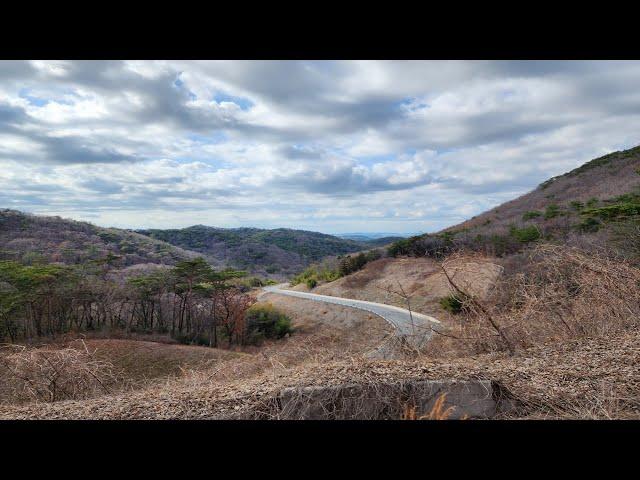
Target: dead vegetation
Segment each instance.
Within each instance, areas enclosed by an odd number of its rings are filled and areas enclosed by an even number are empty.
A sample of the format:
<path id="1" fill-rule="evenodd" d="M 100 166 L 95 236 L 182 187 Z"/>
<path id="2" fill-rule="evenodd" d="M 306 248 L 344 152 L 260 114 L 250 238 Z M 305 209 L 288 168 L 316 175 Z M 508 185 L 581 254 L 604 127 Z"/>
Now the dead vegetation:
<path id="1" fill-rule="evenodd" d="M 420 415 L 415 404 L 409 403 L 405 404 L 403 409 L 402 420 L 448 420 L 455 409 L 453 406 L 445 407 L 445 402 L 447 394 L 443 392 L 436 400 L 430 411 L 426 414 Z"/>
<path id="2" fill-rule="evenodd" d="M 110 386 L 117 381 L 117 374 L 112 364 L 96 358 L 95 351 L 90 351 L 86 344 L 82 341 L 83 348 L 37 349 L 16 345 L 6 345 L 0 353 L 0 366 L 2 370 L 0 392 L 7 399 L 14 402 L 34 401 L 39 402 L 53 402 L 69 399 L 85 399 L 100 393 L 110 393 Z"/>
<path id="3" fill-rule="evenodd" d="M 485 300 L 474 294 L 454 275 L 448 275 L 450 261 L 474 263 L 474 257 L 458 254 L 443 263 L 442 268 L 449 280 L 451 292 L 465 307 L 460 314 L 449 316 L 452 326 L 436 338 L 429 347 L 430 353 L 452 351 L 467 354 L 507 349 L 512 353 L 517 349 L 524 349 L 547 341 L 612 335 L 637 324 L 640 313 L 640 270 L 630 264 L 570 247 L 551 245 L 540 245 L 528 251 L 504 261 L 504 273 L 495 283 Z"/>
<path id="4" fill-rule="evenodd" d="M 437 314 L 446 328 L 438 332 L 421 355 L 390 361 L 366 360 L 362 354 L 387 335 L 383 327 L 374 336 L 371 327 L 382 321 L 363 312 L 284 297 L 268 298 L 281 308 L 296 313 L 298 333 L 279 344 L 267 343 L 238 357 L 183 365 L 179 374 L 136 391 L 114 392 L 85 400 L 71 400 L 42 405 L 0 405 L 0 418 L 278 418 L 277 400 L 286 389 L 343 388 L 348 384 L 364 390 L 386 401 L 367 418 L 388 418 L 392 411 L 396 418 L 450 418 L 451 412 L 445 404 L 424 409 L 400 403 L 385 386 L 425 381 L 429 379 L 490 380 L 499 383 L 519 407 L 516 411 L 499 413 L 499 418 L 640 418 L 640 359 L 639 298 L 640 272 L 633 265 L 605 256 L 567 247 L 541 245 L 522 254 L 498 261 L 492 258 L 458 254 L 447 259 L 439 271 L 430 267 L 422 282 L 446 282 L 440 294 L 458 294 L 467 307 L 458 315 Z M 403 285 L 395 301 L 406 308 L 402 296 L 415 291 Z M 395 259 L 386 266 L 398 266 Z"/>
<path id="5" fill-rule="evenodd" d="M 348 384 L 363 385 L 382 385 L 454 378 L 458 380 L 489 379 L 499 383 L 518 403 L 519 409 L 497 418 L 640 418 L 640 368 L 637 363 L 640 353 L 640 331 L 633 328 L 614 336 L 550 342 L 512 356 L 499 352 L 445 360 L 426 357 L 400 361 L 370 361 L 354 358 L 316 363 L 303 363 L 286 371 L 268 369 L 256 376 L 227 381 L 215 381 L 216 375 L 208 383 L 190 382 L 179 379 L 142 390 L 103 396 L 81 401 L 65 401 L 36 405 L 0 405 L 0 418 L 177 419 L 236 418 L 257 418 L 267 402 L 276 397 L 286 388 L 329 387 Z M 418 414 L 430 411 L 418 409 Z"/>
<path id="6" fill-rule="evenodd" d="M 162 382 L 183 377 L 197 371 L 211 370 L 224 361 L 252 356 L 238 352 L 195 346 L 189 346 L 128 339 L 93 339 L 64 338 L 47 344 L 29 346 L 7 345 L 0 349 L 0 403 L 22 403 L 32 401 L 51 402 L 68 399 L 83 399 L 111 393 L 141 389 Z"/>

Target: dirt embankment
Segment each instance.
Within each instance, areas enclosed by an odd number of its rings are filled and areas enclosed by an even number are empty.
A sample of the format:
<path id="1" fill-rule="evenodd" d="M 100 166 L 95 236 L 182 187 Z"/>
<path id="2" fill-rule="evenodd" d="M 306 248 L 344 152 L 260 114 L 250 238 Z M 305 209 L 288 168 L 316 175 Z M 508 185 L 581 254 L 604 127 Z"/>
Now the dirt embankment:
<path id="1" fill-rule="evenodd" d="M 293 287 L 298 290 L 327 295 L 377 302 L 407 308 L 407 303 L 402 297 L 402 289 L 409 297 L 411 309 L 418 312 L 438 317 L 442 312 L 438 301 L 452 292 L 449 285 L 437 262 L 428 258 L 385 258 L 367 264 L 362 270 L 332 282 L 321 285 L 310 291 L 304 284 Z M 471 262 L 467 260 L 449 265 L 448 270 L 455 282 L 474 295 L 483 298 L 500 274 L 502 268 L 489 259 L 480 258 Z"/>

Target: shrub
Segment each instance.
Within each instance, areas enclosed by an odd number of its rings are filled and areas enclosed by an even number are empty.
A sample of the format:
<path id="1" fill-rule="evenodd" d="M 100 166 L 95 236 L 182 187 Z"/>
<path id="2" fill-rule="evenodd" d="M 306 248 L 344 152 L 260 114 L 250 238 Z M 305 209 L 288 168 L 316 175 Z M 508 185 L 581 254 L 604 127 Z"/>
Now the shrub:
<path id="1" fill-rule="evenodd" d="M 240 282 L 243 284 L 249 287 L 255 288 L 264 286 L 264 282 L 260 278 L 256 277 L 250 277 Z"/>
<path id="2" fill-rule="evenodd" d="M 12 401 L 36 401 L 53 402 L 61 400 L 78 400 L 109 392 L 108 385 L 115 382 L 117 374 L 113 364 L 98 359 L 82 341 L 82 348 L 74 348 L 70 347 L 58 349 L 40 348 L 28 348 L 17 345 L 10 345 L 0 349 L 0 369 L 3 373 L 1 393 L 7 394 Z"/>
<path id="3" fill-rule="evenodd" d="M 314 279 L 319 284 L 322 282 L 330 282 L 340 278 L 341 275 L 338 268 L 339 262 L 336 258 L 328 258 L 321 262 L 312 264 L 296 275 L 290 281 L 291 285 L 296 285 L 301 283 L 306 284 L 309 279 Z"/>
<path id="4" fill-rule="evenodd" d="M 363 268 L 367 262 L 367 258 L 364 253 L 360 253 L 354 257 L 348 255 L 341 260 L 339 267 L 339 272 L 341 276 L 345 276 L 350 274 Z"/>
<path id="5" fill-rule="evenodd" d="M 464 304 L 462 300 L 457 296 L 452 294 L 448 296 L 441 298 L 439 302 L 441 307 L 445 310 L 453 314 L 458 314 L 463 311 Z"/>
<path id="6" fill-rule="evenodd" d="M 539 188 L 543 190 L 550 186 L 556 179 L 556 177 L 553 177 L 543 182 L 539 185 Z"/>
<path id="7" fill-rule="evenodd" d="M 583 207 L 585 206 L 583 202 L 577 201 L 571 201 L 570 204 L 571 208 L 576 211 L 580 211 L 585 208 Z"/>
<path id="8" fill-rule="evenodd" d="M 551 219 L 556 217 L 561 214 L 560 210 L 560 207 L 556 204 L 551 204 L 546 207 L 546 209 L 544 215 L 545 220 L 546 219 Z"/>
<path id="9" fill-rule="evenodd" d="M 451 251 L 454 234 L 452 231 L 441 235 L 431 235 L 427 234 L 422 236 L 416 236 L 401 240 L 392 244 L 388 249 L 389 256 L 396 257 L 400 255 L 414 256 L 417 257 L 426 256 L 434 258 L 441 258 Z"/>
<path id="10" fill-rule="evenodd" d="M 306 280 L 306 284 L 309 289 L 312 289 L 316 287 L 317 285 L 317 280 L 314 278 L 310 278 Z"/>
<path id="11" fill-rule="evenodd" d="M 593 216 L 599 217 L 605 220 L 610 220 L 619 217 L 626 217 L 640 215 L 640 203 L 620 203 L 618 204 L 610 205 L 605 207 L 586 209 L 582 213 Z"/>
<path id="12" fill-rule="evenodd" d="M 526 243 L 538 240 L 541 236 L 539 229 L 534 225 L 530 225 L 530 226 L 519 228 L 512 226 L 510 230 L 510 235 L 512 236 L 517 240 L 522 243 Z"/>
<path id="13" fill-rule="evenodd" d="M 381 258 L 382 257 L 382 253 L 380 250 L 376 249 L 370 251 L 366 253 L 366 258 L 367 262 L 369 262 L 377 260 Z"/>
<path id="14" fill-rule="evenodd" d="M 618 196 L 612 199 L 605 200 L 605 202 L 610 203 L 640 203 L 640 194 L 633 192 L 629 192 L 631 193 L 626 193 Z"/>
<path id="15" fill-rule="evenodd" d="M 246 326 L 246 343 L 251 344 L 258 344 L 264 339 L 279 339 L 294 332 L 291 323 L 291 319 L 286 315 L 275 308 L 271 303 L 266 304 L 258 304 L 254 305 L 248 309 L 245 316 Z"/>
<path id="16" fill-rule="evenodd" d="M 403 239 L 393 243 L 388 247 L 387 251 L 388 255 L 392 257 L 396 257 L 400 255 L 407 255 L 410 248 L 411 243 L 410 239 Z"/>
<path id="17" fill-rule="evenodd" d="M 578 226 L 579 230 L 586 232 L 597 232 L 601 226 L 601 222 L 596 219 L 592 217 L 588 217 L 583 220 Z"/>
<path id="18" fill-rule="evenodd" d="M 203 334 L 199 334 L 180 332 L 175 331 L 171 336 L 174 340 L 181 344 L 188 345 L 208 346 L 210 345 L 210 341 L 209 337 Z"/>
<path id="19" fill-rule="evenodd" d="M 591 208 L 593 208 L 598 205 L 599 201 L 599 199 L 595 197 L 593 197 L 589 199 L 586 204 L 586 207 Z"/>
<path id="20" fill-rule="evenodd" d="M 522 217 L 523 221 L 525 221 L 542 216 L 542 213 L 538 211 L 528 211 L 524 213 Z"/>

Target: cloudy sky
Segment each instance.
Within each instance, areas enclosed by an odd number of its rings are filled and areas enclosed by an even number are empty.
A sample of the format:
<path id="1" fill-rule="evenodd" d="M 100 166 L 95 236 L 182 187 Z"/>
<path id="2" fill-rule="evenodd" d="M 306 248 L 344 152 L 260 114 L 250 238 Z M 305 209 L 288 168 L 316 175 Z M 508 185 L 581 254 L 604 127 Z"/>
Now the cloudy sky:
<path id="1" fill-rule="evenodd" d="M 640 62 L 341 61 L 218 61 L 214 62 L 148 61 L 0 61 L 0 207 L 85 220 L 104 226 L 169 228 L 201 224 L 228 227 L 244 226 L 301 228 L 326 232 L 386 232 L 409 233 L 434 231 L 458 222 L 526 192 L 549 177 L 564 172 L 602 154 L 640 144 Z"/>

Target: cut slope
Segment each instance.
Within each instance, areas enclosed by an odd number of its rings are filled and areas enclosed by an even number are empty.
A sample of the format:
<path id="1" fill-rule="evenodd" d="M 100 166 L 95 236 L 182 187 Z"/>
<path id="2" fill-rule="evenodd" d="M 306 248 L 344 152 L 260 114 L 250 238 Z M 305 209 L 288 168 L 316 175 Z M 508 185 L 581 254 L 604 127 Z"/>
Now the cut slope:
<path id="1" fill-rule="evenodd" d="M 382 303 L 407 308 L 407 302 L 402 296 L 402 290 L 408 296 L 411 310 L 440 318 L 441 312 L 439 300 L 452 292 L 437 262 L 429 258 L 385 258 L 368 263 L 362 270 L 328 283 L 323 284 L 311 290 L 302 284 L 295 287 L 296 290 L 312 291 L 314 293 Z M 479 258 L 476 263 L 462 262 L 458 265 L 454 264 L 450 265 L 450 274 L 467 289 L 472 293 L 482 298 L 500 273 L 500 267 L 489 260 Z"/>

